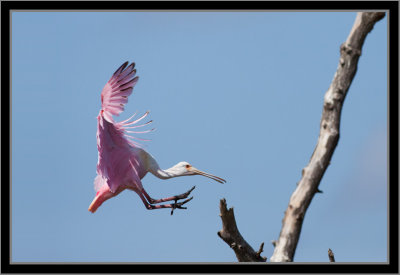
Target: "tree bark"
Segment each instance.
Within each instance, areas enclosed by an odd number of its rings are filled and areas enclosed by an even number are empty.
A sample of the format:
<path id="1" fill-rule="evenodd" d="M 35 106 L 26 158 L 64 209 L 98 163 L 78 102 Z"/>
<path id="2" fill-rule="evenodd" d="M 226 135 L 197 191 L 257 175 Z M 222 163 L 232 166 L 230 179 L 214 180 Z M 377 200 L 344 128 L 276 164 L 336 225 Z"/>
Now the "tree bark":
<path id="1" fill-rule="evenodd" d="M 347 39 L 340 47 L 340 57 L 338 67 L 331 84 L 324 97 L 323 111 L 320 126 L 320 132 L 317 144 L 312 155 L 309 163 L 302 171 L 302 177 L 290 199 L 288 207 L 283 218 L 281 231 L 271 258 L 271 262 L 288 262 L 293 261 L 294 256 L 297 245 L 299 239 L 304 217 L 314 195 L 319 192 L 318 187 L 321 180 L 330 162 L 339 139 L 340 119 L 343 103 L 349 88 L 356 72 L 359 58 L 361 54 L 362 46 L 367 35 L 373 28 L 374 24 L 380 20 L 385 16 L 385 12 L 359 12 L 356 18 L 353 26 Z"/>
<path id="2" fill-rule="evenodd" d="M 328 249 L 328 255 L 330 262 L 335 262 L 334 254 L 331 249 Z"/>
<path id="3" fill-rule="evenodd" d="M 233 209 L 231 208 L 227 209 L 226 199 L 220 199 L 220 214 L 222 222 L 223 228 L 218 232 L 218 236 L 224 240 L 234 251 L 239 262 L 265 262 L 266 258 L 260 255 L 263 250 L 264 243 L 262 243 L 258 252 L 255 252 L 253 248 L 247 243 L 241 235 L 237 227 L 234 215 Z"/>

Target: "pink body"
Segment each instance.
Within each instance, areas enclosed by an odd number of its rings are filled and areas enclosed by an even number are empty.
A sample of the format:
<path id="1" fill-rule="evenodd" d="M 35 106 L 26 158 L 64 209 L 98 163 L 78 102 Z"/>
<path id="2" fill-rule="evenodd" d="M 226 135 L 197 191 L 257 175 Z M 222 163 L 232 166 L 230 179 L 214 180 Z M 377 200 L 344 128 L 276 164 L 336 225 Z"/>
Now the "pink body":
<path id="1" fill-rule="evenodd" d="M 112 115 L 118 115 L 123 109 L 123 105 L 128 101 L 127 98 L 132 92 L 132 90 L 138 79 L 135 75 L 134 63 L 124 70 L 127 64 L 126 62 L 113 75 L 104 88 L 101 95 L 102 103 L 102 108 L 97 118 L 98 122 L 97 135 L 98 158 L 97 171 L 97 175 L 95 179 L 95 189 L 97 192 L 96 196 L 88 210 L 94 213 L 103 202 L 117 195 L 125 189 L 129 189 L 139 193 L 144 191 L 141 180 L 147 172 L 145 161 L 145 151 L 135 146 L 135 142 L 130 140 L 126 129 L 139 127 L 143 125 L 132 126 L 147 115 L 147 113 L 139 119 L 132 122 L 126 121 L 117 123 L 113 121 Z"/>
<path id="2" fill-rule="evenodd" d="M 136 71 L 134 62 L 128 66 L 128 62 L 125 62 L 113 75 L 102 90 L 101 97 L 102 107 L 98 116 L 97 140 L 98 152 L 97 175 L 94 183 L 97 193 L 89 208 L 93 214 L 103 202 L 117 195 L 125 189 L 129 189 L 136 192 L 139 196 L 147 209 L 177 208 L 186 209 L 182 205 L 190 201 L 193 197 L 181 202 L 176 201 L 187 198 L 194 187 L 188 191 L 182 194 L 160 199 L 154 199 L 149 196 L 142 186 L 141 179 L 149 172 L 161 179 L 167 179 L 180 176 L 201 175 L 222 183 L 226 180 L 196 169 L 187 162 L 180 162 L 174 166 L 166 170 L 161 170 L 153 157 L 140 147 L 136 140 L 142 140 L 132 136 L 129 133 L 145 133 L 153 130 L 141 131 L 133 131 L 131 130 L 151 123 L 152 121 L 139 125 L 136 124 L 147 116 L 148 112 L 138 119 L 134 121 L 130 121 L 135 115 L 124 121 L 116 123 L 113 119 L 113 115 L 119 115 L 123 110 L 124 104 L 128 103 L 128 97 L 132 92 L 134 85 L 138 82 L 138 77 L 135 77 Z M 168 201 L 175 201 L 175 203 L 169 204 L 153 205 Z"/>

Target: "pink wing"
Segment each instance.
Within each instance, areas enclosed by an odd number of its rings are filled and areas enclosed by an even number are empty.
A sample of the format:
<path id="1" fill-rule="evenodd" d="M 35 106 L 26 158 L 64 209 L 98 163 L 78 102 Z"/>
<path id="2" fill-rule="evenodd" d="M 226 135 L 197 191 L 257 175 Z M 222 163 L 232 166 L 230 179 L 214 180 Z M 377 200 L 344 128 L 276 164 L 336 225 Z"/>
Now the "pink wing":
<path id="1" fill-rule="evenodd" d="M 98 117 L 97 141 L 98 153 L 97 176 L 94 183 L 96 192 L 106 183 L 112 192 L 116 192 L 119 187 L 129 182 L 134 182 L 137 186 L 141 187 L 140 178 L 144 171 L 140 158 L 131 147 L 141 147 L 137 140 L 145 140 L 130 135 L 137 133 L 144 133 L 152 131 L 153 129 L 145 131 L 136 131 L 135 128 L 144 127 L 153 121 L 138 125 L 138 122 L 147 116 L 148 111 L 138 119 L 131 121 L 135 116 L 135 114 L 126 120 L 119 122 L 114 122 L 112 116 L 118 115 L 124 110 L 124 106 L 128 101 L 128 97 L 132 92 L 134 86 L 139 78 L 135 77 L 136 71 L 134 68 L 135 62 L 127 67 L 128 62 L 125 62 L 113 75 L 103 89 L 101 94 L 102 108 Z"/>
<path id="2" fill-rule="evenodd" d="M 135 67 L 135 63 L 131 63 L 128 67 L 126 66 L 130 63 L 127 61 L 118 68 L 110 79 L 106 84 L 102 91 L 101 95 L 102 109 L 104 112 L 104 116 L 108 122 L 112 122 L 112 114 L 117 116 L 124 110 L 124 106 L 128 101 L 128 97 L 132 92 L 133 88 L 138 81 L 139 77 L 135 77 L 136 71 Z"/>

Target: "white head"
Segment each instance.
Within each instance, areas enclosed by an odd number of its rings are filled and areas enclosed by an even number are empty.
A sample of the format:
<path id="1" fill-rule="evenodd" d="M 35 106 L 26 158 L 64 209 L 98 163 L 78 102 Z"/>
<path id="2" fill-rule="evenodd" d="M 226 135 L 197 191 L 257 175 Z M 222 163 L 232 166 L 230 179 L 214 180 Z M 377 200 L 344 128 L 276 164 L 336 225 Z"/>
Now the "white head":
<path id="1" fill-rule="evenodd" d="M 227 182 L 225 180 L 219 177 L 204 172 L 199 170 L 191 165 L 187 162 L 183 161 L 184 162 L 180 162 L 171 168 L 169 170 L 174 172 L 175 176 L 182 176 L 197 175 L 201 175 L 212 179 L 221 183 Z"/>

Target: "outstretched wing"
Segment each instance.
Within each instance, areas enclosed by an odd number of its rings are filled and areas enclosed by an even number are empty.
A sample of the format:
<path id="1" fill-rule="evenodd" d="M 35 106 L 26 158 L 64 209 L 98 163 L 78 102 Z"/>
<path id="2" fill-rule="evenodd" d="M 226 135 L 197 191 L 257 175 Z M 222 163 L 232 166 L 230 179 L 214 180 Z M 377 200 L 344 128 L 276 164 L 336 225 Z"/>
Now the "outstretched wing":
<path id="1" fill-rule="evenodd" d="M 134 85 L 138 82 L 138 77 L 135 77 L 136 71 L 134 68 L 135 62 L 129 65 L 126 61 L 112 76 L 103 89 L 101 96 L 102 108 L 100 114 L 97 118 L 98 120 L 97 139 L 98 153 L 97 176 L 94 184 L 97 192 L 104 184 L 108 184 L 111 191 L 115 192 L 121 184 L 124 184 L 127 177 L 139 182 L 140 183 L 139 175 L 141 170 L 140 160 L 135 150 L 130 147 L 141 147 L 137 140 L 146 140 L 130 135 L 149 132 L 153 130 L 141 131 L 137 131 L 136 128 L 142 127 L 152 122 L 152 121 L 142 124 L 137 123 L 147 116 L 148 111 L 138 119 L 131 121 L 135 116 L 135 114 L 126 120 L 119 122 L 114 122 L 112 116 L 118 115 L 124 110 L 124 106 L 128 101 L 128 97 L 132 92 Z"/>
<path id="2" fill-rule="evenodd" d="M 103 114 L 107 121 L 112 122 L 112 116 L 114 115 L 118 116 L 124 109 L 124 104 L 128 103 L 128 97 L 132 92 L 133 88 L 137 82 L 139 78 L 137 75 L 135 78 L 136 71 L 134 62 L 128 66 L 129 62 L 127 61 L 118 68 L 110 79 L 106 84 L 102 91 L 101 95 L 101 99 Z"/>

